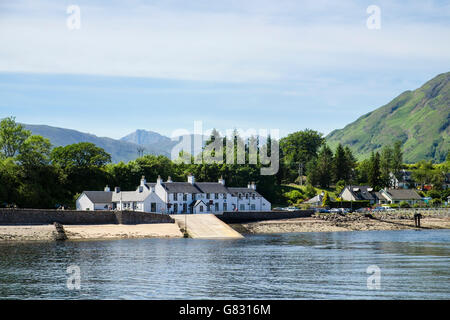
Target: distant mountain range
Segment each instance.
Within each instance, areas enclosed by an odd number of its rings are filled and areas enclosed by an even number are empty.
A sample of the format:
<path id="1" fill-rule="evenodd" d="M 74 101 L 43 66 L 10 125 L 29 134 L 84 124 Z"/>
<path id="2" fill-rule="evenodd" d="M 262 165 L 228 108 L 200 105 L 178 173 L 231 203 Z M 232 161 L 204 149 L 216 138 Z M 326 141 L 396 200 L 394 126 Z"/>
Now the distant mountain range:
<path id="1" fill-rule="evenodd" d="M 82 142 L 90 142 L 102 148 L 111 155 L 112 162 L 117 163 L 121 161 L 127 162 L 136 159 L 139 155 L 139 149 L 143 149 L 143 154 L 164 155 L 170 157 L 172 148 L 179 142 L 155 132 L 140 129 L 118 140 L 106 137 L 99 137 L 92 134 L 80 132 L 75 130 L 49 126 L 45 125 L 37 125 L 23 124 L 26 129 L 31 131 L 35 135 L 40 135 L 50 140 L 53 146 L 62 146 Z M 202 147 L 198 146 L 194 148 L 190 150 L 196 154 L 201 152 Z"/>
<path id="2" fill-rule="evenodd" d="M 331 132 L 326 139 L 331 148 L 335 148 L 338 143 L 349 146 L 359 159 L 367 158 L 372 151 L 378 151 L 384 146 L 399 140 L 403 143 L 404 161 L 409 162 L 416 162 L 422 160 L 432 160 L 436 162 L 444 161 L 450 148 L 450 72 L 437 76 L 416 90 L 404 92 L 387 104 L 359 118 L 342 129 Z"/>

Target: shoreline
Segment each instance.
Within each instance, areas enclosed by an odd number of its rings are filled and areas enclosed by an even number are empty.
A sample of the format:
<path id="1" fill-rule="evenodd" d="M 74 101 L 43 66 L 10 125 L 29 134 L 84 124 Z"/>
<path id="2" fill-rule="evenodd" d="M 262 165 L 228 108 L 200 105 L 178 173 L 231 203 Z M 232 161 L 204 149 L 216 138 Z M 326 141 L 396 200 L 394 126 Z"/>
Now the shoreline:
<path id="1" fill-rule="evenodd" d="M 415 228 L 413 214 L 406 213 L 382 214 L 384 213 L 366 214 L 354 213 L 352 214 L 315 214 L 310 217 L 305 217 L 230 224 L 228 225 L 242 235 L 251 234 L 291 233 L 302 232 L 331 232 L 354 231 L 387 230 L 406 230 L 410 229 L 425 230 L 450 229 L 450 213 L 438 214 L 434 213 L 424 214 L 421 220 L 421 228 Z M 184 238 L 180 223 L 137 224 L 133 225 L 127 224 L 68 225 L 54 224 L 43 225 L 0 225 L 0 243 L 9 242 L 52 241 L 73 241 L 84 240 L 88 241 L 101 240 L 136 239 L 153 238 L 167 239 L 172 238 Z"/>
<path id="2" fill-rule="evenodd" d="M 401 216 L 391 216 L 393 217 L 377 216 L 367 217 L 362 214 L 340 215 L 329 215 L 316 215 L 306 218 L 299 218 L 263 221 L 234 224 L 229 225 L 242 234 L 260 234 L 283 233 L 308 232 L 331 232 L 354 231 L 387 230 L 406 230 L 410 229 L 425 230 L 450 229 L 450 217 L 446 216 L 426 216 L 421 219 L 421 228 L 415 227 L 413 218 Z"/>
<path id="3" fill-rule="evenodd" d="M 0 225 L 0 242 L 57 241 L 61 240 L 68 241 L 91 240 L 116 240 L 121 239 L 164 238 L 182 238 L 183 235 L 176 223 L 162 223 L 160 224 L 138 224 L 134 225 L 114 224 L 92 225 L 63 225 L 61 231 L 61 225 Z"/>

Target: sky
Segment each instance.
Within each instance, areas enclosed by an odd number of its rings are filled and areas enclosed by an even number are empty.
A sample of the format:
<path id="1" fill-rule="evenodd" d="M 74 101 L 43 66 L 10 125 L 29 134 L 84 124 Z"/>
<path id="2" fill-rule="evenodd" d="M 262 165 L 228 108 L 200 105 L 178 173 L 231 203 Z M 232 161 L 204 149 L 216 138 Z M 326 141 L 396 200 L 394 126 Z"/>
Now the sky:
<path id="1" fill-rule="evenodd" d="M 333 130 L 341 128 L 365 114 L 387 103 L 402 92 L 415 89 L 438 74 L 450 71 L 450 1 L 309 0 L 220 0 L 100 1 L 0 0 L 0 118 L 14 116 L 18 122 L 63 127 L 118 139 L 138 129 L 146 129 L 170 136 L 177 129 L 194 130 L 194 121 L 202 121 L 204 129 L 216 128 L 223 132 L 228 129 L 279 129 L 282 136 L 308 128 L 327 134 Z M 79 21 L 69 8 L 72 4 L 80 9 Z M 373 5 L 379 7 L 379 16 L 367 8 Z"/>

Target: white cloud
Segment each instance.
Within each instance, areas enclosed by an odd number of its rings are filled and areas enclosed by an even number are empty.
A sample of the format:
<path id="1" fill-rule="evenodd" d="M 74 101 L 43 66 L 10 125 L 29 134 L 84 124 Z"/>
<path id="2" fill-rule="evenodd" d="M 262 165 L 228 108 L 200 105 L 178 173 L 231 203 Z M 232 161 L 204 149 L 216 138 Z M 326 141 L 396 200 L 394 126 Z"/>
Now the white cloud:
<path id="1" fill-rule="evenodd" d="M 24 2 L 22 6 L 15 4 L 0 15 L 0 71 L 12 72 L 64 73 L 146 77 L 216 81 L 257 82 L 304 79 L 317 72 L 344 71 L 353 71 L 407 70 L 413 65 L 424 64 L 450 66 L 450 43 L 442 40 L 450 37 L 450 27 L 446 25 L 402 20 L 399 24 L 391 19 L 394 15 L 386 8 L 402 9 L 388 4 L 382 12 L 387 18 L 380 31 L 368 30 L 365 26 L 366 12 L 350 0 L 339 7 L 328 1 L 306 1 L 300 5 L 293 1 L 286 1 L 281 5 L 276 5 L 274 0 L 238 2 L 230 1 L 230 10 L 224 10 L 224 6 L 213 9 L 205 4 L 196 8 L 181 8 L 168 7 L 162 2 L 157 5 L 149 6 L 138 1 L 129 9 L 118 7 L 111 8 L 81 4 L 81 30 L 67 30 L 65 7 L 44 1 L 41 7 L 34 2 Z M 435 13 L 436 8 L 425 4 L 428 14 Z M 416 4 L 408 9 L 410 13 L 422 9 Z M 328 9 L 324 11 L 321 6 L 329 4 Z M 310 18 L 311 13 L 315 15 L 316 21 Z"/>

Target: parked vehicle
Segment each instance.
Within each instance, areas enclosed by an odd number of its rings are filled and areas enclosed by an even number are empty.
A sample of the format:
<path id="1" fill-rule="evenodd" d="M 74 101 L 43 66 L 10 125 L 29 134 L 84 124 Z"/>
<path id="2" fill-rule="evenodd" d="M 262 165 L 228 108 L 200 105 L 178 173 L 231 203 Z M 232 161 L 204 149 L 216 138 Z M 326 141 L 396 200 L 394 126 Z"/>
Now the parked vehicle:
<path id="1" fill-rule="evenodd" d="M 297 207 L 289 207 L 284 210 L 291 212 L 299 210 Z"/>

